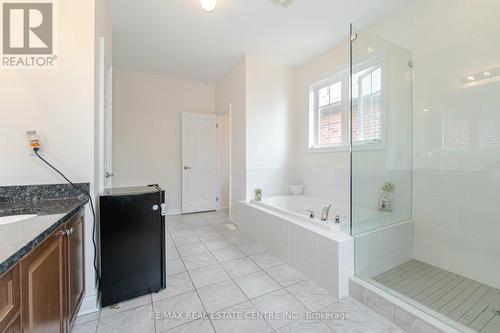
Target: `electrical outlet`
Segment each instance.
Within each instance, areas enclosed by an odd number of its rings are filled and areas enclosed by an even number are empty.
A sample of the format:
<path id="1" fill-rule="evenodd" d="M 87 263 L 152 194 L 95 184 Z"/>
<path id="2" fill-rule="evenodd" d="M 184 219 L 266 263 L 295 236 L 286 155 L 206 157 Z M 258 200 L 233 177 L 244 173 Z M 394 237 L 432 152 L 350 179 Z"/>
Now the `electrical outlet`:
<path id="1" fill-rule="evenodd" d="M 28 143 L 28 147 L 30 152 L 30 156 L 35 156 L 34 149 L 37 149 L 39 154 L 41 155 L 43 154 L 42 150 L 41 141 L 38 134 L 36 130 L 28 130 L 26 132 Z"/>

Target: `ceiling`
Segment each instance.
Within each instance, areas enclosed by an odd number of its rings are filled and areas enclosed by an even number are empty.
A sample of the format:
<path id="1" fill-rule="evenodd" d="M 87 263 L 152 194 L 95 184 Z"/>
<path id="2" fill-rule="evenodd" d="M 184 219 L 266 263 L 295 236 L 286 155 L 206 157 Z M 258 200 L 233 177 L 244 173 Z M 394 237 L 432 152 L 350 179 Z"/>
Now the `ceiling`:
<path id="1" fill-rule="evenodd" d="M 202 82 L 213 83 L 222 78 L 241 58 L 245 53 L 266 57 L 278 63 L 293 66 L 297 66 L 331 48 L 349 35 L 349 23 L 379 5 L 384 0 L 296 0 L 287 8 L 280 7 L 268 0 L 218 0 L 218 6 L 214 12 L 206 13 L 201 8 L 199 0 L 109 0 L 113 24 L 113 41 L 114 63 L 119 67 Z"/>

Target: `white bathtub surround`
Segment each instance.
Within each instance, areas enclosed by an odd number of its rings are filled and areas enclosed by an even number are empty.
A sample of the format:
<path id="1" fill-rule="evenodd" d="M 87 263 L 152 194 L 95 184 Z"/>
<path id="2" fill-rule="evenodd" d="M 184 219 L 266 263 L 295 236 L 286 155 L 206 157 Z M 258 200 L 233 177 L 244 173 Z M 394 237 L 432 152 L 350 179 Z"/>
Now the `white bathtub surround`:
<path id="1" fill-rule="evenodd" d="M 279 196 L 265 197 L 260 201 L 251 200 L 252 204 L 275 212 L 284 216 L 288 216 L 293 219 L 305 219 L 306 222 L 328 231 L 334 231 L 340 229 L 347 234 L 349 234 L 349 205 L 331 200 L 307 196 L 295 196 Z M 321 221 L 322 212 L 327 205 L 331 205 L 329 212 L 327 221 Z M 338 216 L 340 223 L 334 222 Z M 312 213 L 314 217 L 309 216 Z"/>
<path id="2" fill-rule="evenodd" d="M 342 298 L 348 296 L 348 278 L 354 274 L 354 239 L 339 226 L 333 228 L 320 226 L 318 222 L 312 222 L 304 213 L 300 214 L 300 207 L 306 205 L 308 208 L 311 203 L 317 203 L 323 199 L 300 196 L 282 196 L 284 197 L 266 198 L 260 203 L 252 202 L 241 202 L 240 213 L 240 230 L 250 238 L 267 248 L 270 252 L 331 293 L 338 298 Z M 260 260 L 265 264 L 265 253 L 255 260 Z"/>

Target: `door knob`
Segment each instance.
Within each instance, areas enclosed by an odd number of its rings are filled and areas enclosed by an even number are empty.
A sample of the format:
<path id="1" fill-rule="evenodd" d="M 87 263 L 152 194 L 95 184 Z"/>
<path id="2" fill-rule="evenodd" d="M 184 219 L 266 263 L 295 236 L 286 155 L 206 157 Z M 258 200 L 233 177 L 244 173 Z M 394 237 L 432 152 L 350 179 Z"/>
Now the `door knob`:
<path id="1" fill-rule="evenodd" d="M 106 171 L 105 177 L 108 178 L 112 177 L 115 175 L 113 173 L 107 172 Z"/>
<path id="2" fill-rule="evenodd" d="M 184 166 L 185 171 L 186 170 L 190 170 L 192 168 L 188 166 Z"/>

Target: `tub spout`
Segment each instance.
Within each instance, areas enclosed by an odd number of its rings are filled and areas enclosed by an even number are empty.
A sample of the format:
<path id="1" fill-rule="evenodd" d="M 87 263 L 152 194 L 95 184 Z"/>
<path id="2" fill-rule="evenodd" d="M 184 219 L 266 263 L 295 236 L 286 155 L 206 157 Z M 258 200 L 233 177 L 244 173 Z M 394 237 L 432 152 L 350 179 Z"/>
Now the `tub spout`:
<path id="1" fill-rule="evenodd" d="M 324 207 L 321 217 L 321 221 L 327 221 L 328 219 L 329 209 L 330 211 L 331 206 L 332 205 L 328 204 Z"/>

